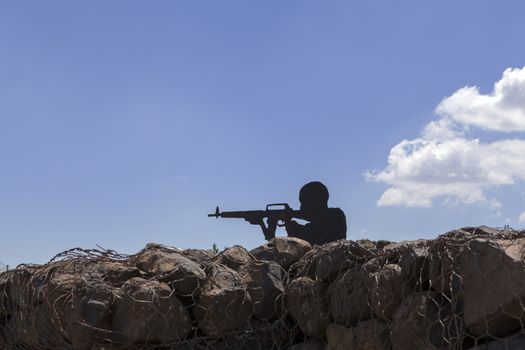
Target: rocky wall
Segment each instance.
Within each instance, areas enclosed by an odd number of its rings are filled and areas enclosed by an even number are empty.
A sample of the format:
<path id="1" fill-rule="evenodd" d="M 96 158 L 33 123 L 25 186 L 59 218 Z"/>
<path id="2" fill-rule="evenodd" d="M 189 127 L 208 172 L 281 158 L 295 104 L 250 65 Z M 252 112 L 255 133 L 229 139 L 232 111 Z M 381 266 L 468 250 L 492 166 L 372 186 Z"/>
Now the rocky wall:
<path id="1" fill-rule="evenodd" d="M 181 249 L 152 244 L 132 256 L 119 255 L 115 251 L 74 249 L 60 254 L 44 265 L 22 265 L 13 270 L 0 274 L 0 349 L 287 349 L 294 350 L 393 349 L 525 349 L 525 231 L 501 230 L 485 227 L 470 227 L 449 232 L 435 239 L 400 242 L 340 241 L 313 247 L 300 239 L 279 237 L 251 251 L 237 245 L 217 254 L 209 250 Z"/>

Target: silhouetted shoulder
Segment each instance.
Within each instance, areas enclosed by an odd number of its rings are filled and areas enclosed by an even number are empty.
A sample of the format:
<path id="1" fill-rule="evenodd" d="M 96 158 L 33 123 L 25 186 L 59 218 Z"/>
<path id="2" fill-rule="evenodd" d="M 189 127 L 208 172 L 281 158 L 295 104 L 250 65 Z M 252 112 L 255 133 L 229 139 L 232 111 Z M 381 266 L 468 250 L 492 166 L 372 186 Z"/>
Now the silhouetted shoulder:
<path id="1" fill-rule="evenodd" d="M 346 217 L 343 211 L 339 208 L 328 208 L 327 214 L 328 214 L 326 219 L 330 222 L 332 239 L 336 237 L 340 239 L 346 238 L 347 226 L 346 221 Z"/>
<path id="2" fill-rule="evenodd" d="M 345 215 L 342 209 L 338 208 L 328 208 L 328 212 L 335 217 L 340 216 L 345 217 Z"/>
<path id="3" fill-rule="evenodd" d="M 335 222 L 339 222 L 344 221 L 346 224 L 346 217 L 343 211 L 339 208 L 328 208 L 327 211 L 327 219 L 332 220 Z"/>

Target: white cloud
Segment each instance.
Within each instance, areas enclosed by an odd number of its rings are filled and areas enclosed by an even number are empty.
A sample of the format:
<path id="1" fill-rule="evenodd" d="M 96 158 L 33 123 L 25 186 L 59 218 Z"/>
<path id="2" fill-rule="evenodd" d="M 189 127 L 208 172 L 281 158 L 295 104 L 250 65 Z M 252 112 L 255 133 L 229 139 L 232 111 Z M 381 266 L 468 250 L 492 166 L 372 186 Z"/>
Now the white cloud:
<path id="1" fill-rule="evenodd" d="M 487 197 L 486 191 L 491 188 L 512 184 L 519 180 L 525 180 L 525 140 L 517 139 L 505 139 L 489 143 L 482 143 L 479 139 L 466 136 L 464 128 L 473 127 L 501 131 L 516 131 L 525 130 L 525 67 L 521 69 L 507 69 L 500 81 L 496 83 L 494 93 L 488 96 L 480 95 L 477 88 L 463 88 L 441 102 L 436 110 L 440 118 L 426 125 L 420 137 L 413 140 L 403 140 L 391 149 L 387 167 L 382 171 L 365 173 L 367 180 L 386 183 L 389 187 L 377 202 L 379 206 L 390 205 L 399 205 L 411 207 L 430 207 L 434 198 L 441 196 L 467 204 L 483 204 L 495 208 L 502 206 L 496 199 Z"/>
<path id="2" fill-rule="evenodd" d="M 437 140 L 435 141 L 443 140 L 452 139 L 463 135 L 463 133 L 457 130 L 453 121 L 446 117 L 435 121 L 433 121 L 426 125 L 423 131 L 422 138 L 429 140 Z"/>
<path id="3" fill-rule="evenodd" d="M 506 132 L 525 131 L 525 67 L 521 69 L 514 69 L 510 68 L 505 71 L 501 79 L 495 84 L 493 93 L 488 95 L 480 94 L 478 87 L 465 87 L 460 89 L 450 96 L 444 99 L 436 108 L 436 113 L 441 116 L 449 117 L 456 122 L 463 125 L 477 127 L 482 129 Z"/>
<path id="4" fill-rule="evenodd" d="M 519 222 L 525 222 L 525 210 L 519 217 Z"/>

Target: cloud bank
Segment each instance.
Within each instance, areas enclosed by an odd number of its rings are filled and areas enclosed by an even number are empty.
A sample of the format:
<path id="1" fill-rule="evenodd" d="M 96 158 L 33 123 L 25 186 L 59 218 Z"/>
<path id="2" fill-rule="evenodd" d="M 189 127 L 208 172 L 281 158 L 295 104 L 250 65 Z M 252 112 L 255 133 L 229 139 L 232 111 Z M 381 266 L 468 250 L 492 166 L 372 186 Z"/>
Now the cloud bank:
<path id="1" fill-rule="evenodd" d="M 435 111 L 438 118 L 425 126 L 420 136 L 413 140 L 403 140 L 391 149 L 386 168 L 377 172 L 367 172 L 365 176 L 367 180 L 385 183 L 389 186 L 377 202 L 378 206 L 395 205 L 411 207 L 431 207 L 434 199 L 440 197 L 467 204 L 482 204 L 496 208 L 501 206 L 498 200 L 487 196 L 487 191 L 498 186 L 509 185 L 521 180 L 525 180 L 525 141 L 518 138 L 508 138 L 485 144 L 478 139 L 467 136 L 475 128 L 497 132 L 525 132 L 525 67 L 521 69 L 506 69 L 500 81 L 495 83 L 493 93 L 482 95 L 477 87 L 464 87 L 440 102 Z"/>

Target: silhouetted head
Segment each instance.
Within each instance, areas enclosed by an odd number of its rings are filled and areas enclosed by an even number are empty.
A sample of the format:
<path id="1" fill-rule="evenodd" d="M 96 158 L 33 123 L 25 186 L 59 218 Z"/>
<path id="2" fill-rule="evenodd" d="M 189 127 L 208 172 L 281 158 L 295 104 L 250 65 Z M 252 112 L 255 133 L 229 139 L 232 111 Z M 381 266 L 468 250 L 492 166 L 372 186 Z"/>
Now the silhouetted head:
<path id="1" fill-rule="evenodd" d="M 306 184 L 301 188 L 299 196 L 299 200 L 301 204 L 301 210 L 308 212 L 315 212 L 320 211 L 328 207 L 329 192 L 326 186 L 320 182 L 315 181 Z"/>

